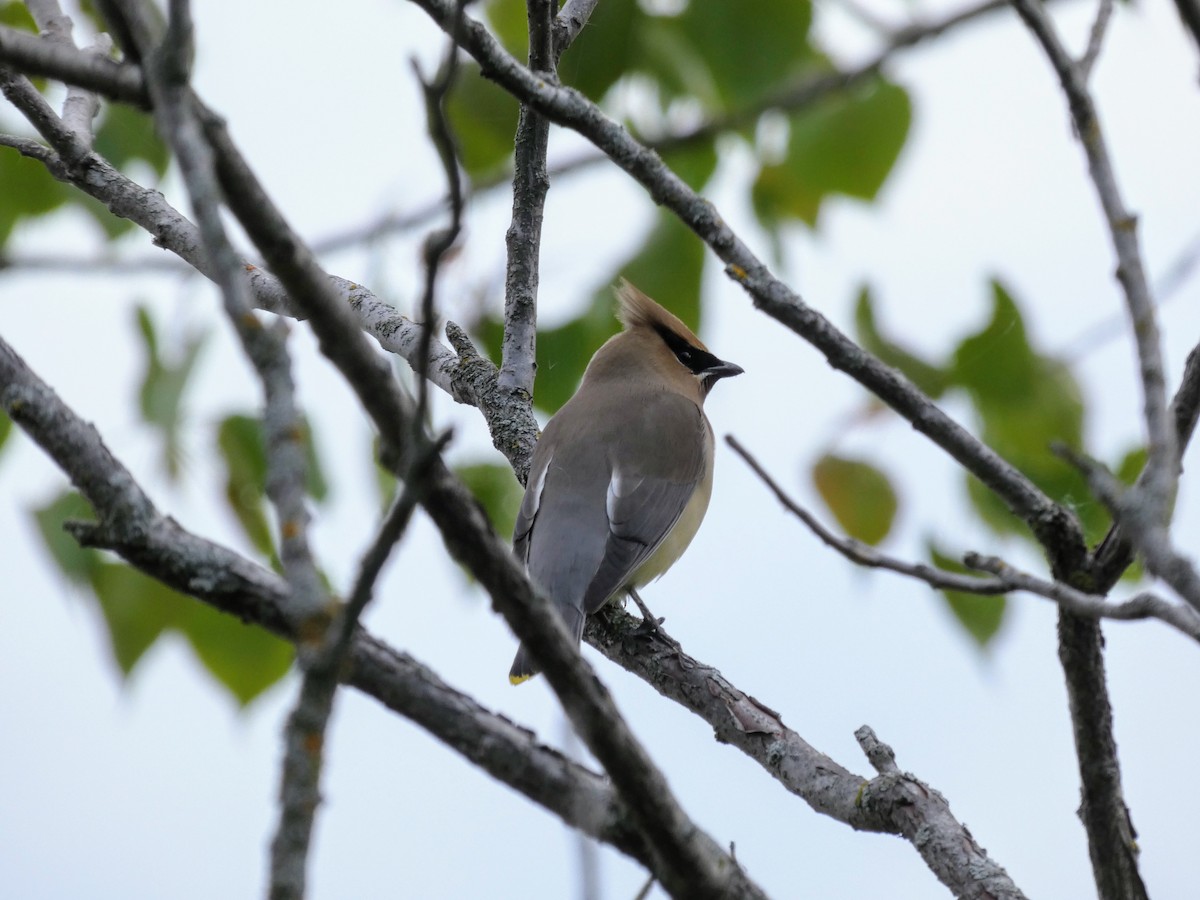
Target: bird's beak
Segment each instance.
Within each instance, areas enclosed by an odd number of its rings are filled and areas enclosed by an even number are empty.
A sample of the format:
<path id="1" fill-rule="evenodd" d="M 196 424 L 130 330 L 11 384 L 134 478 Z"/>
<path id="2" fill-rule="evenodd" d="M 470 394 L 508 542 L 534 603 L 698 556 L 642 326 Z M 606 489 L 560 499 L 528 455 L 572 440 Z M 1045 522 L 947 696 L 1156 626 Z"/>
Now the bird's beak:
<path id="1" fill-rule="evenodd" d="M 742 374 L 744 370 L 739 366 L 733 363 L 718 360 L 716 364 L 708 367 L 700 373 L 701 378 L 700 382 L 703 396 L 707 397 L 717 381 L 723 378 Z"/>
<path id="2" fill-rule="evenodd" d="M 703 370 L 703 374 L 706 380 L 716 381 L 722 378 L 734 376 L 744 373 L 744 370 L 739 366 L 733 363 L 725 361 L 719 361 L 719 363 Z"/>

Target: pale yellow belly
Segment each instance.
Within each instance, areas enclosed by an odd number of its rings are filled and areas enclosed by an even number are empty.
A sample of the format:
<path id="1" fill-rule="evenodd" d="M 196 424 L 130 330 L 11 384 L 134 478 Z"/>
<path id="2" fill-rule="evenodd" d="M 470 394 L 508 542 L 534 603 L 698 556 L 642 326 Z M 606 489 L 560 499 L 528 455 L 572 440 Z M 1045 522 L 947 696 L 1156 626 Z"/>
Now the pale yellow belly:
<path id="1" fill-rule="evenodd" d="M 639 588 L 664 574 L 679 558 L 690 544 L 706 514 L 712 491 L 712 467 L 708 466 L 707 475 L 699 485 L 674 527 L 654 552 L 631 576 L 629 586 Z"/>

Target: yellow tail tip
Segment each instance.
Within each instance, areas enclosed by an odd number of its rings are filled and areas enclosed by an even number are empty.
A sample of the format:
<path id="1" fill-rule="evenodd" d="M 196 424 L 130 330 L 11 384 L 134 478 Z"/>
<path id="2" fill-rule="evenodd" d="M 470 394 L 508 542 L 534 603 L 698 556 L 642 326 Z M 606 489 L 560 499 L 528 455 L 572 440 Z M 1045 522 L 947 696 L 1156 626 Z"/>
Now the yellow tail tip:
<path id="1" fill-rule="evenodd" d="M 510 684 L 515 686 L 523 683 L 531 679 L 534 675 L 530 674 L 523 674 L 519 675 L 509 674 L 509 680 Z"/>

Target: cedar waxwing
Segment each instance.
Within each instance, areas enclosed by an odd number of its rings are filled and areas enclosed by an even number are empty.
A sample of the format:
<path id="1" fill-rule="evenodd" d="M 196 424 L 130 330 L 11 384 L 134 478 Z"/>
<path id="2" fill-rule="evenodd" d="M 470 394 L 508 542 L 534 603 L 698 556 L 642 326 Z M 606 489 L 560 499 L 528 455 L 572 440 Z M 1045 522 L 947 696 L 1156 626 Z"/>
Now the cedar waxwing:
<path id="1" fill-rule="evenodd" d="M 711 493 L 714 450 L 713 431 L 702 409 L 705 398 L 718 379 L 743 373 L 739 366 L 716 358 L 682 321 L 624 280 L 617 290 L 624 330 L 607 341 L 590 360 L 578 390 L 548 423 L 533 455 L 527 486 L 515 525 L 513 547 L 534 582 L 548 595 L 578 643 L 587 617 L 620 592 L 638 588 L 664 573 L 681 555 L 695 535 L 707 509 Z M 524 645 L 520 646 L 509 674 L 511 684 L 521 683 L 540 671 Z"/>

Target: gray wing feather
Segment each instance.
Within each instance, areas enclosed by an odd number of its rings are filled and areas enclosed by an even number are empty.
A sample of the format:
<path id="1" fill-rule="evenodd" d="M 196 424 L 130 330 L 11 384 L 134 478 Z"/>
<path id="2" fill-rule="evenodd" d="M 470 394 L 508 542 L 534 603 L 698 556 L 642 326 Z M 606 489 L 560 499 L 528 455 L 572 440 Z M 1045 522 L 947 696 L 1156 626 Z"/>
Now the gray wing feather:
<path id="1" fill-rule="evenodd" d="M 703 477 L 706 459 L 706 428 L 701 411 L 694 403 L 676 395 L 662 394 L 646 406 L 646 414 L 638 419 L 642 427 L 635 429 L 611 460 L 613 473 L 605 503 L 609 531 L 602 560 L 585 593 L 584 608 L 589 614 L 595 612 L 615 593 L 627 585 L 630 578 L 651 555 L 675 526 Z M 674 436 L 669 440 L 662 440 L 663 434 Z"/>

